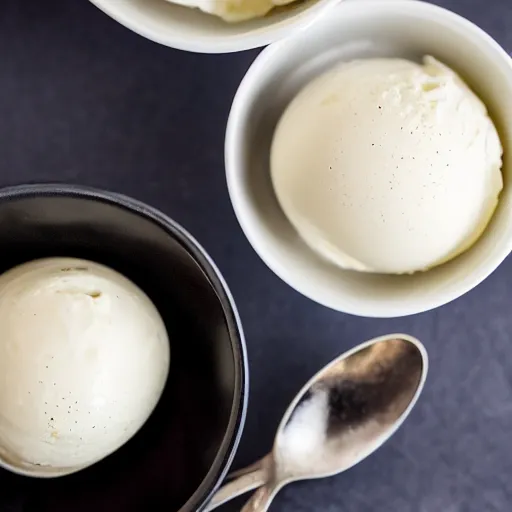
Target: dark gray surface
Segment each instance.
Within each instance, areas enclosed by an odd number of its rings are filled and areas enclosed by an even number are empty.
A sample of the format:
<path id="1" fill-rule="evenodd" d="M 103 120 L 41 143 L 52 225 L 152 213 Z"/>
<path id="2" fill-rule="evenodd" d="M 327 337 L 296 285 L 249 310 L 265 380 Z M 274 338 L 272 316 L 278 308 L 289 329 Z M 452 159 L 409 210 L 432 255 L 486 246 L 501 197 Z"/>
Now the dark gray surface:
<path id="1" fill-rule="evenodd" d="M 459 300 L 436 311 L 403 319 L 379 320 L 357 318 L 330 311 L 303 298 L 277 279 L 256 256 L 241 232 L 232 211 L 225 186 L 223 163 L 223 134 L 230 103 L 239 82 L 257 52 L 220 56 L 201 56 L 174 51 L 149 42 L 113 22 L 85 0 L 1 0 L 0 11 L 0 184 L 55 180 L 91 185 L 126 193 L 158 207 L 188 228 L 217 261 L 237 300 L 248 340 L 252 385 L 249 415 L 236 466 L 251 462 L 270 448 L 275 428 L 290 399 L 307 378 L 331 358 L 367 338 L 393 331 L 409 332 L 423 340 L 431 356 L 431 371 L 424 394 L 405 426 L 377 454 L 345 474 L 324 481 L 297 484 L 286 488 L 278 497 L 271 510 L 286 512 L 317 511 L 368 512 L 489 512 L 510 510 L 512 502 L 512 288 L 512 259 L 508 259 L 485 283 Z M 512 2 L 508 0 L 437 0 L 476 22 L 512 53 Z"/>

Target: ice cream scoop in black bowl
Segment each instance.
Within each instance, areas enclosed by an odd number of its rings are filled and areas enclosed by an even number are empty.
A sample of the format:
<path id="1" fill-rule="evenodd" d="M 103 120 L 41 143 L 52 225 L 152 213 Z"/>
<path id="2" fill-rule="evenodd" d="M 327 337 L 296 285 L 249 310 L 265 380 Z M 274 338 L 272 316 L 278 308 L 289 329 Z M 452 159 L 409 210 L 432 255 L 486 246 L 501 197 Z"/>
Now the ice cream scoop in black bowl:
<path id="1" fill-rule="evenodd" d="M 45 257 L 72 257 L 90 260 L 109 266 L 128 277 L 150 297 L 165 322 L 171 346 L 171 366 L 165 390 L 154 412 L 139 432 L 121 448 L 95 465 L 68 476 L 57 478 L 30 478 L 0 468 L 0 509 L 79 512 L 104 510 L 126 512 L 145 510 L 175 512 L 189 512 L 201 510 L 227 473 L 240 438 L 246 412 L 248 381 L 245 343 L 237 312 L 228 288 L 213 262 L 193 238 L 177 224 L 153 208 L 125 196 L 74 186 L 45 184 L 17 186 L 0 190 L 0 273 L 22 263 Z M 0 410 L 0 423 L 5 420 Z"/>

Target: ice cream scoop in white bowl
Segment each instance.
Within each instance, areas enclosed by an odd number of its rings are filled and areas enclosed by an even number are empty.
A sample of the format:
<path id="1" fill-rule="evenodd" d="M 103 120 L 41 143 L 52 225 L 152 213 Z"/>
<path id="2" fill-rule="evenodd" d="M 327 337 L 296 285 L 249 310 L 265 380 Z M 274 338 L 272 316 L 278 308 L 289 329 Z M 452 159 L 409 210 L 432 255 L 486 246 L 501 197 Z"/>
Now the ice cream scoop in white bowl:
<path id="1" fill-rule="evenodd" d="M 467 250 L 483 233 L 495 211 L 503 185 L 502 172 L 502 149 L 498 133 L 482 102 L 453 71 L 432 57 L 425 56 L 421 64 L 403 59 L 359 59 L 336 67 L 311 82 L 291 102 L 276 128 L 272 144 L 270 167 L 273 185 L 281 207 L 304 241 L 321 256 L 341 268 L 373 273 L 404 274 L 427 270 L 450 260 Z"/>
<path id="2" fill-rule="evenodd" d="M 216 8 L 214 0 L 178 0 L 174 2 L 167 0 L 89 0 L 115 20 L 131 30 L 155 42 L 177 49 L 201 53 L 227 53 L 260 47 L 279 40 L 312 23 L 341 0 L 295 0 L 284 6 L 284 0 L 275 0 L 276 7 L 266 14 L 269 2 L 262 0 L 231 0 L 224 2 L 226 9 Z M 254 18 L 250 16 L 251 7 L 254 7 Z M 216 15 L 205 12 L 205 10 L 218 13 Z M 230 23 L 221 17 L 228 18 Z"/>
<path id="3" fill-rule="evenodd" d="M 300 34 L 273 45 L 259 55 L 242 82 L 234 100 L 227 127 L 225 153 L 228 188 L 237 218 L 254 249 L 273 271 L 292 287 L 315 301 L 337 310 L 364 316 L 389 317 L 418 313 L 445 304 L 470 290 L 491 273 L 510 252 L 512 245 L 512 194 L 507 185 L 512 171 L 512 163 L 508 155 L 512 148 L 512 67 L 510 57 L 490 36 L 465 19 L 449 11 L 427 3 L 395 0 L 362 0 L 340 4 L 326 17 Z M 286 109 L 301 90 L 314 79 L 344 62 L 375 58 L 407 59 L 419 63 L 425 55 L 432 55 L 459 74 L 485 104 L 498 130 L 504 152 L 502 170 L 505 185 L 499 196 L 498 207 L 482 235 L 467 251 L 448 262 L 424 272 L 416 272 L 410 275 L 388 275 L 343 269 L 317 254 L 302 238 L 278 202 L 271 178 L 271 148 L 276 128 Z M 453 204 L 446 200 L 446 216 L 459 214 L 457 188 L 453 186 Z M 368 168 L 371 149 L 360 153 L 360 166 Z M 313 123 L 315 132 L 320 135 L 325 128 L 310 119 L 303 124 Z M 469 172 L 460 179 L 461 190 L 472 177 Z M 315 189 L 305 187 L 305 197 L 312 199 Z M 397 255 L 405 248 L 395 243 L 391 248 Z M 383 249 L 375 236 L 375 255 Z M 344 90 L 339 90 L 339 102 L 344 100 Z M 357 224 L 355 215 L 353 229 L 357 234 Z M 415 156 L 411 145 L 408 156 Z M 345 149 L 354 150 L 353 143 Z M 375 172 L 379 171 L 377 158 Z"/>
<path id="4" fill-rule="evenodd" d="M 164 389 L 169 369 L 170 354 L 168 337 L 164 323 L 157 309 L 145 293 L 131 281 L 112 269 L 90 261 L 71 258 L 45 258 L 20 265 L 0 275 L 0 458 L 6 467 L 16 472 L 31 476 L 61 476 L 93 464 L 119 448 L 137 432 L 150 416 Z"/>

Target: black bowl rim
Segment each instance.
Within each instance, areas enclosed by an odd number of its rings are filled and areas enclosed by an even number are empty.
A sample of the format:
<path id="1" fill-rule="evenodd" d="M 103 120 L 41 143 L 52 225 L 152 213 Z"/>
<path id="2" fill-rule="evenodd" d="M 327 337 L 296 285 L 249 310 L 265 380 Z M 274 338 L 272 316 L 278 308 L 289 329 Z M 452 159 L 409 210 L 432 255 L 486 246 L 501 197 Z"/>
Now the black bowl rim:
<path id="1" fill-rule="evenodd" d="M 246 344 L 239 314 L 230 290 L 219 269 L 208 254 L 194 237 L 179 224 L 157 209 L 131 197 L 118 193 L 86 186 L 55 183 L 34 183 L 0 188 L 0 201 L 45 196 L 57 196 L 74 198 L 86 198 L 114 205 L 130 211 L 150 220 L 166 231 L 192 256 L 203 272 L 218 297 L 225 315 L 236 365 L 235 370 L 235 393 L 228 427 L 216 457 L 206 476 L 194 493 L 180 509 L 202 511 L 226 476 L 232 463 L 241 439 L 247 413 L 249 386 L 249 370 Z"/>

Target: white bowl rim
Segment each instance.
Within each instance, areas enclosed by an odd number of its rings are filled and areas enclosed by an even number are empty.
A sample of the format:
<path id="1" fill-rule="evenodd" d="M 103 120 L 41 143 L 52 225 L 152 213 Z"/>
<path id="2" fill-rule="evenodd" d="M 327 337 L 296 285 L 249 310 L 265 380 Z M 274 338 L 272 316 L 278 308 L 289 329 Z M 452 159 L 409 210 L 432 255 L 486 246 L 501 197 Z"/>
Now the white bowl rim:
<path id="1" fill-rule="evenodd" d="M 160 34 L 153 30 L 141 21 L 127 14 L 115 1 L 107 0 L 88 0 L 94 5 L 117 22 L 137 34 L 156 43 L 179 50 L 197 53 L 214 54 L 231 53 L 259 48 L 281 40 L 288 36 L 308 27 L 324 14 L 325 10 L 345 0 L 319 0 L 295 16 L 268 27 L 264 26 L 241 35 L 225 39 L 221 37 L 217 38 L 206 37 L 202 38 L 194 37 L 186 38 L 169 34 Z"/>
<path id="2" fill-rule="evenodd" d="M 265 68 L 268 62 L 273 60 L 293 38 L 289 38 L 271 45 L 263 50 L 255 59 L 243 78 L 235 95 L 228 118 L 225 141 L 225 168 L 228 191 L 236 217 L 250 244 L 269 269 L 288 285 L 309 299 L 330 309 L 348 314 L 373 318 L 396 318 L 429 311 L 453 301 L 467 293 L 484 281 L 505 259 L 512 251 L 512 234 L 505 240 L 498 251 L 461 280 L 456 281 L 428 299 L 421 298 L 405 301 L 398 306 L 389 302 L 381 301 L 378 305 L 361 300 L 338 296 L 334 299 L 324 298 L 322 293 L 313 293 L 308 287 L 297 281 L 285 262 L 271 256 L 261 249 L 259 238 L 245 214 L 245 204 L 239 192 L 240 187 L 238 167 L 241 126 L 244 122 L 245 106 L 251 95 L 251 89 L 261 71 Z M 419 0 L 410 1 L 398 0 L 359 0 L 344 3 L 342 9 L 351 9 L 370 13 L 373 17 L 376 10 L 398 9 L 405 14 L 419 14 L 426 18 L 433 19 L 450 23 L 454 30 L 463 31 L 484 44 L 503 68 L 508 70 L 512 82 L 512 59 L 494 38 L 471 21 L 445 8 Z"/>

